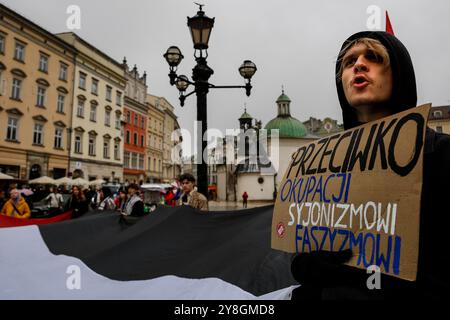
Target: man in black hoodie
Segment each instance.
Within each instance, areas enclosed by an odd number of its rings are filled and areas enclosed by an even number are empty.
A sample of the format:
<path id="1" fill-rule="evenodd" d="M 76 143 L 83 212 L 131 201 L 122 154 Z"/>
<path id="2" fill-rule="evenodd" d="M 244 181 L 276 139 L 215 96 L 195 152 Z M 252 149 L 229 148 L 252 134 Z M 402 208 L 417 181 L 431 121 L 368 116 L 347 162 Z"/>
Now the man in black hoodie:
<path id="1" fill-rule="evenodd" d="M 292 260 L 292 274 L 302 286 L 294 291 L 293 298 L 306 299 L 370 299 L 374 298 L 389 299 L 436 297 L 450 296 L 450 280 L 447 274 L 446 264 L 450 256 L 447 245 L 450 241 L 447 237 L 450 218 L 450 206 L 446 201 L 450 188 L 450 136 L 438 133 L 427 128 L 424 152 L 423 184 L 421 199 L 418 271 L 416 282 L 411 282 L 385 275 L 381 276 L 381 290 L 368 290 L 366 283 L 369 276 L 366 271 L 343 265 L 352 257 L 352 252 L 348 250 L 341 252 L 327 252 L 323 251 L 299 254 Z M 345 129 L 349 129 L 364 123 L 375 120 L 415 107 L 417 102 L 415 75 L 411 59 L 407 50 L 401 42 L 394 36 L 385 32 L 372 32 L 368 31 L 354 34 L 345 41 L 339 54 L 336 66 L 336 81 L 338 96 L 342 110 Z"/>

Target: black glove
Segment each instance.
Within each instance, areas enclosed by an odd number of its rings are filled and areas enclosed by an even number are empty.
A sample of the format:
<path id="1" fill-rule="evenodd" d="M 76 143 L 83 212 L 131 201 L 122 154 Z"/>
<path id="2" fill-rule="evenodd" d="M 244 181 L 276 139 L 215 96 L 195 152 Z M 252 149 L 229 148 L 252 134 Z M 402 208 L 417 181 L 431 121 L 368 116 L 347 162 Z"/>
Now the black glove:
<path id="1" fill-rule="evenodd" d="M 301 285 L 294 293 L 295 299 L 318 300 L 323 299 L 323 288 L 344 287 L 366 291 L 366 281 L 368 276 L 365 270 L 359 269 L 345 265 L 352 257 L 352 250 L 348 249 L 340 252 L 319 251 L 297 254 L 293 259 L 291 265 L 291 271 L 293 276 Z"/>

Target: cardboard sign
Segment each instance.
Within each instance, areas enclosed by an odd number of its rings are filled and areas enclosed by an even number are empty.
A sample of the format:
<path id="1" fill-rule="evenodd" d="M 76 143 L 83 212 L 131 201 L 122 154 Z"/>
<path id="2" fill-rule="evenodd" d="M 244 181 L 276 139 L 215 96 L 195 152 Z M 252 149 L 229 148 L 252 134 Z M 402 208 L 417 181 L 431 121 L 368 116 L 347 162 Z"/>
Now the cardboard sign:
<path id="1" fill-rule="evenodd" d="M 354 253 L 349 265 L 365 269 L 374 265 L 378 266 L 383 273 L 409 280 L 416 280 L 418 257 L 420 202 L 422 186 L 423 164 L 423 153 L 427 120 L 431 105 L 427 104 L 316 141 L 301 147 L 292 155 L 292 160 L 285 174 L 277 195 L 272 225 L 272 248 L 289 252 L 338 251 L 350 248 Z"/>

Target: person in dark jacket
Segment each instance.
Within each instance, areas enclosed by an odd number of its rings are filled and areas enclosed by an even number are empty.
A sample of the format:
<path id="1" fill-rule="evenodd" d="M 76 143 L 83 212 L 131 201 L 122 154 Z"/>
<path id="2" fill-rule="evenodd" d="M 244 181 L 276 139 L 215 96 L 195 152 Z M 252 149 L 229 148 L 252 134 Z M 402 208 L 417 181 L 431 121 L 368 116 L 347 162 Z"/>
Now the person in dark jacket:
<path id="1" fill-rule="evenodd" d="M 65 209 L 65 211 L 73 210 L 72 217 L 73 219 L 78 218 L 85 214 L 88 210 L 88 202 L 84 194 L 80 188 L 79 186 L 73 186 L 72 189 L 72 194 L 67 203 Z"/>
<path id="2" fill-rule="evenodd" d="M 381 290 L 369 290 L 366 284 L 369 274 L 364 270 L 344 265 L 354 254 L 349 250 L 338 252 L 321 251 L 296 255 L 292 262 L 291 268 L 293 276 L 302 285 L 294 291 L 293 297 L 301 299 L 392 299 L 435 297 L 444 297 L 450 295 L 450 281 L 447 275 L 446 263 L 450 259 L 447 247 L 448 242 L 446 229 L 450 222 L 449 207 L 445 200 L 448 195 L 450 176 L 450 136 L 427 129 L 424 150 L 423 184 L 421 198 L 418 271 L 416 281 L 412 282 L 385 275 L 381 275 Z M 412 61 L 406 48 L 396 37 L 385 32 L 374 32 L 368 31 L 354 34 L 345 41 L 341 49 L 336 66 L 336 82 L 338 95 L 346 130 L 417 106 L 416 82 Z"/>

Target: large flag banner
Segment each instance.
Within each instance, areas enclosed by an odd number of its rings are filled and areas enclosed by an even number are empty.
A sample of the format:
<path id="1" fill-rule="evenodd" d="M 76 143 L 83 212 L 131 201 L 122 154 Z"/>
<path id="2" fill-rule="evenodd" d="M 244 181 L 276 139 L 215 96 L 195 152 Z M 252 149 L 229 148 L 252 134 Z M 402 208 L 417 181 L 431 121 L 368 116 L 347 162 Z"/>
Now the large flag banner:
<path id="1" fill-rule="evenodd" d="M 188 206 L 170 208 L 159 208 L 149 215 L 132 222 L 124 220 L 115 212 L 94 213 L 78 219 L 44 225 L 6 228 L 0 228 L 0 299 L 218 299 L 289 299 L 292 291 L 297 285 L 290 272 L 291 254 L 271 249 L 271 224 L 273 206 L 238 211 L 201 213 Z"/>
<path id="2" fill-rule="evenodd" d="M 418 256 L 420 204 L 423 169 L 423 150 L 427 120 L 431 105 L 423 105 L 319 140 L 301 147 L 295 153 L 280 186 L 276 201 L 272 225 L 272 247 L 289 252 L 308 252 L 320 250 L 339 251 L 351 248 L 354 256 L 348 264 L 361 268 L 367 268 L 374 265 L 378 266 L 383 273 L 409 280 L 416 280 Z"/>

